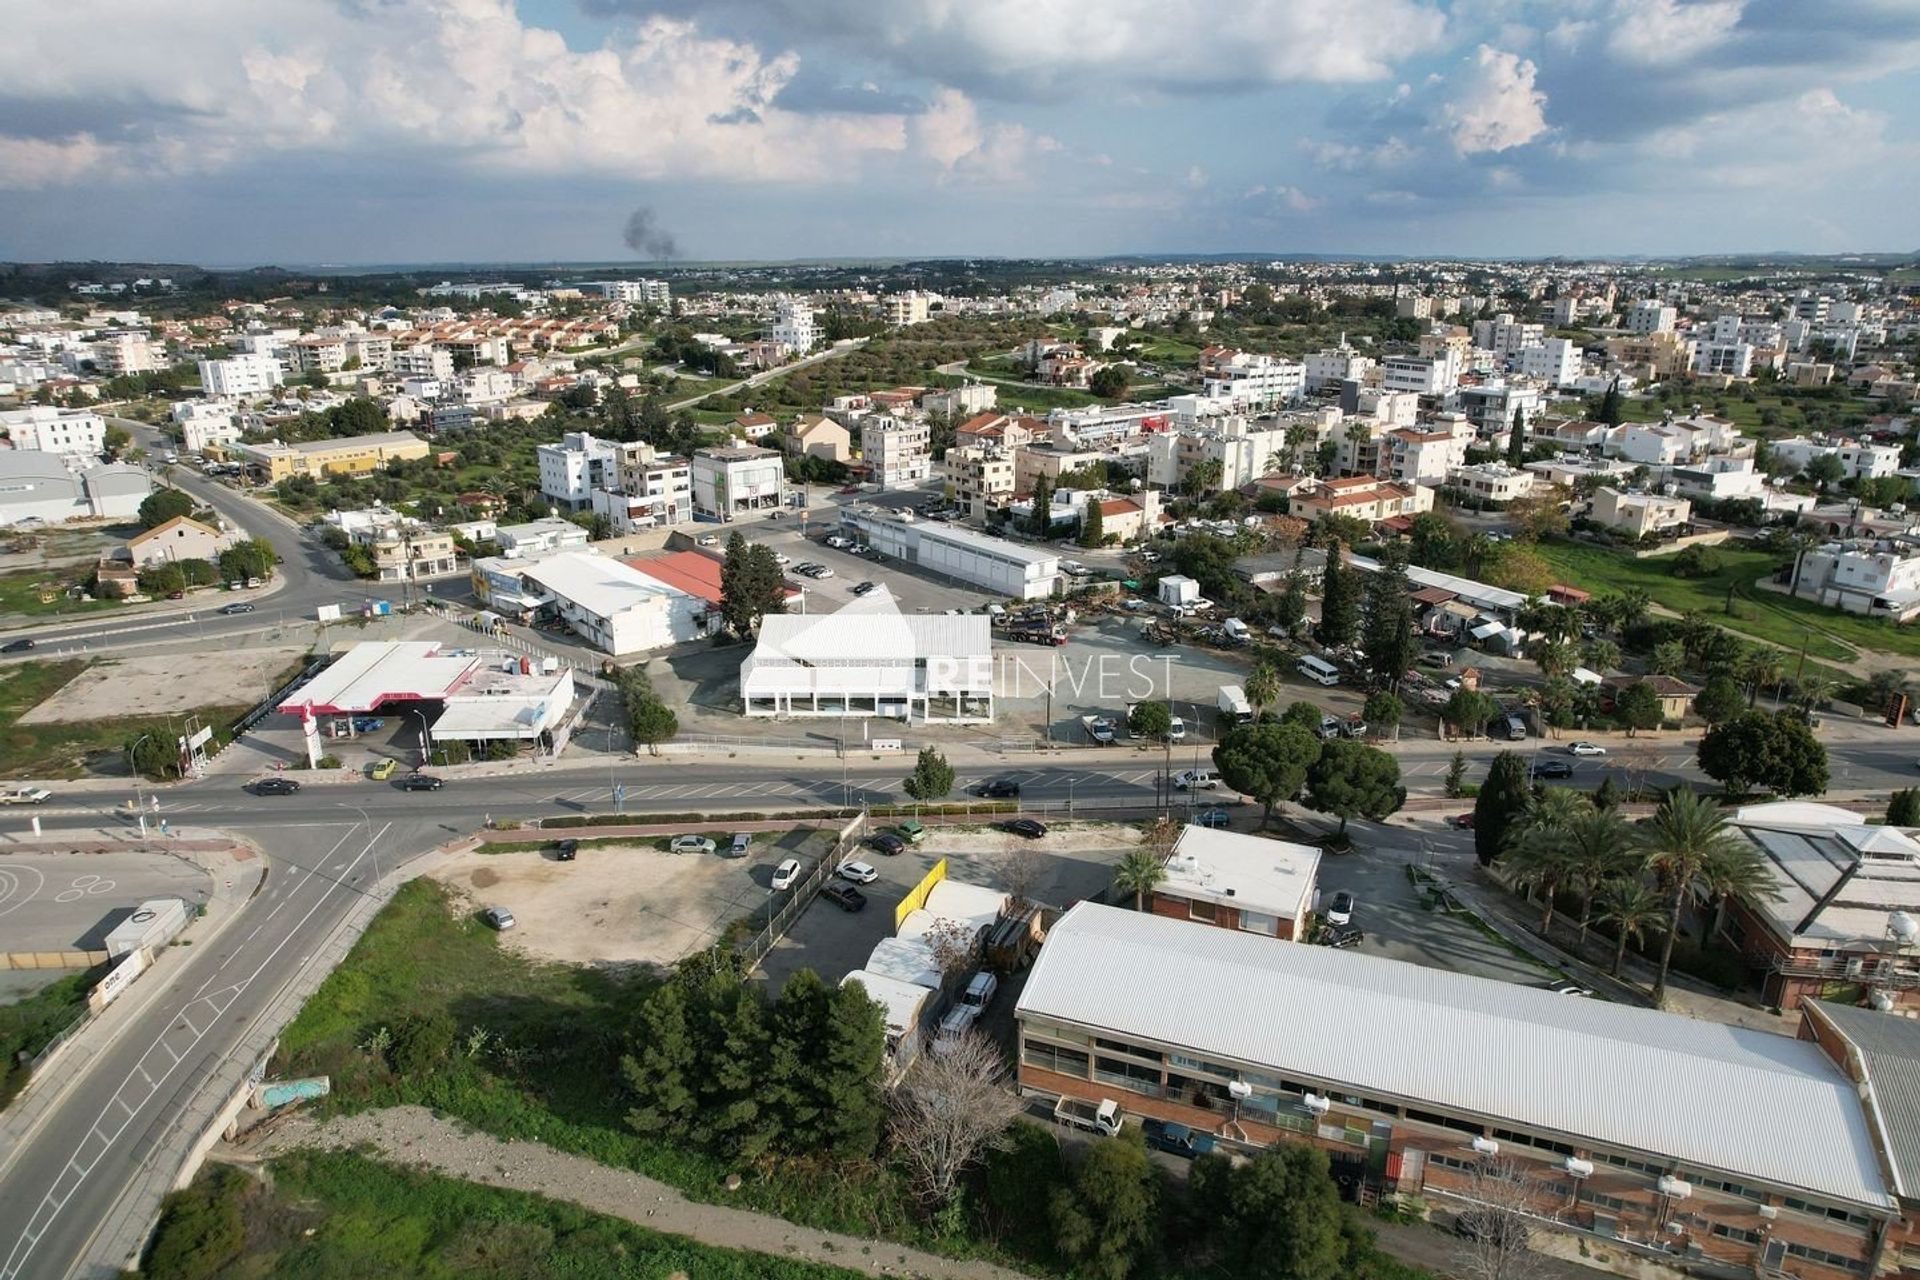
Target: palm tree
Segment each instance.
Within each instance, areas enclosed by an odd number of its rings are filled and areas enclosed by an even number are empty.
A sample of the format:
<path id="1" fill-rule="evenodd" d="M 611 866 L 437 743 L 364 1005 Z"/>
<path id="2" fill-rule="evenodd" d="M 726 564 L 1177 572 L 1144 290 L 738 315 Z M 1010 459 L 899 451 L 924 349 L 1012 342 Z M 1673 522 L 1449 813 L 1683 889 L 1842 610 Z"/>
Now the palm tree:
<path id="1" fill-rule="evenodd" d="M 1600 887 L 1630 872 L 1637 872 L 1639 860 L 1633 846 L 1631 829 L 1616 810 L 1590 807 L 1568 823 L 1561 834 L 1568 852 L 1569 869 L 1564 886 L 1580 895 L 1582 908 L 1579 924 L 1579 943 L 1584 947 L 1595 904 L 1595 894 Z"/>
<path id="2" fill-rule="evenodd" d="M 1627 589 L 1617 595 L 1614 607 L 1616 629 L 1623 631 L 1636 625 L 1644 620 L 1650 611 L 1652 602 L 1650 592 L 1636 587 Z"/>
<path id="3" fill-rule="evenodd" d="M 1115 868 L 1114 887 L 1124 893 L 1133 893 L 1137 912 L 1144 909 L 1145 896 L 1167 877 L 1163 861 L 1152 852 L 1144 849 L 1136 849 L 1123 857 Z"/>
<path id="4" fill-rule="evenodd" d="M 1670 790 L 1641 835 L 1648 862 L 1667 901 L 1667 931 L 1651 997 L 1656 1007 L 1662 1003 L 1683 908 L 1702 877 L 1711 868 L 1717 880 L 1745 884 L 1766 873 L 1758 865 L 1758 851 L 1727 829 L 1727 813 L 1711 800 L 1703 799 L 1689 787 L 1681 786 Z"/>
<path id="5" fill-rule="evenodd" d="M 1567 675 L 1577 664 L 1579 656 L 1573 645 L 1564 640 L 1551 639 L 1533 647 L 1533 656 L 1543 675 L 1550 678 Z"/>
<path id="6" fill-rule="evenodd" d="M 1837 683 L 1828 678 L 1815 675 L 1803 677 L 1796 682 L 1794 703 L 1805 714 L 1811 715 L 1815 710 L 1830 700 L 1837 690 Z"/>
<path id="7" fill-rule="evenodd" d="M 1542 826 L 1527 828 L 1512 840 L 1504 863 L 1516 887 L 1526 890 L 1530 896 L 1537 892 L 1545 900 L 1539 930 L 1543 936 L 1549 936 L 1556 905 L 1556 896 L 1575 869 L 1563 830 Z"/>
<path id="8" fill-rule="evenodd" d="M 1731 852 L 1719 851 L 1708 858 L 1697 879 L 1697 887 L 1703 898 L 1713 904 L 1713 915 L 1704 936 L 1711 938 L 1719 934 L 1727 902 L 1733 898 L 1778 901 L 1782 898 L 1775 877 L 1762 860 L 1744 840 L 1728 847 Z"/>
<path id="9" fill-rule="evenodd" d="M 1655 645 L 1650 662 L 1650 669 L 1655 674 L 1671 676 L 1678 676 L 1686 667 L 1688 656 L 1684 643 L 1678 640 L 1659 642 Z"/>
<path id="10" fill-rule="evenodd" d="M 1252 670 L 1244 683 L 1243 690 L 1250 704 L 1258 711 L 1270 706 L 1281 694 L 1281 678 L 1277 669 L 1271 662 L 1261 661 Z"/>
<path id="11" fill-rule="evenodd" d="M 1603 675 L 1618 667 L 1621 657 L 1620 645 L 1603 637 L 1596 637 L 1587 641 L 1583 647 L 1583 655 L 1588 666 L 1596 672 Z"/>
<path id="12" fill-rule="evenodd" d="M 1610 973 L 1619 978 L 1629 942 L 1639 942 L 1652 929 L 1659 926 L 1665 914 L 1665 909 L 1658 896 L 1637 877 L 1622 877 L 1603 883 L 1595 893 L 1596 921 L 1615 930 L 1616 946 Z"/>
<path id="13" fill-rule="evenodd" d="M 1756 705 L 1758 693 L 1763 686 L 1779 683 L 1784 674 L 1782 656 L 1779 650 L 1764 646 L 1756 646 L 1743 653 L 1737 664 L 1739 679 L 1748 686 L 1750 710 Z"/>

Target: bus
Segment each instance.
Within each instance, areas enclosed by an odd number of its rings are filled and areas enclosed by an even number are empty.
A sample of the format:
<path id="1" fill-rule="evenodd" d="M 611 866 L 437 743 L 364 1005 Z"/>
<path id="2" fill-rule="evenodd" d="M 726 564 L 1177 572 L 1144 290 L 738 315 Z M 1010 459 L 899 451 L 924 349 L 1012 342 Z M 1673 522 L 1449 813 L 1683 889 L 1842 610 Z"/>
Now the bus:
<path id="1" fill-rule="evenodd" d="M 1324 686 L 1334 686 L 1340 684 L 1340 674 L 1338 669 L 1324 660 L 1315 656 L 1308 655 L 1302 657 L 1297 664 L 1297 669 L 1300 674 Z"/>

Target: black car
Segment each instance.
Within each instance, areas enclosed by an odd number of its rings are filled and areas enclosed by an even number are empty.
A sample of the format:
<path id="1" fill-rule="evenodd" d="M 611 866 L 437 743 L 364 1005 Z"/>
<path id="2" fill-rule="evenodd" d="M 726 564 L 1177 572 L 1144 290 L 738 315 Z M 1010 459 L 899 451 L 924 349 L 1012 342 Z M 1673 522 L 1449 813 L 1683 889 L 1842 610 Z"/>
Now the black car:
<path id="1" fill-rule="evenodd" d="M 235 615 L 255 612 L 255 604 L 243 602 L 234 602 L 221 607 L 218 612 L 224 615 Z"/>
<path id="2" fill-rule="evenodd" d="M 871 838 L 868 843 L 876 851 L 884 855 L 891 856 L 899 855 L 907 846 L 905 841 L 901 837 L 888 833 L 882 833 Z"/>
<path id="3" fill-rule="evenodd" d="M 1041 823 L 1035 820 L 1024 818 L 1015 818 L 1001 824 L 1001 830 L 1029 839 L 1037 839 L 1047 835 L 1047 828 Z"/>
<path id="4" fill-rule="evenodd" d="M 1020 794 L 1020 785 L 1011 779 L 996 779 L 978 784 L 974 789 L 974 794 L 982 798 L 996 799 L 1001 798 L 1017 798 Z"/>
<path id="5" fill-rule="evenodd" d="M 441 789 L 444 785 L 444 780 L 436 776 L 420 774 L 411 774 L 400 779 L 398 785 L 401 789 L 411 791 L 429 791 Z"/>
<path id="6" fill-rule="evenodd" d="M 560 861 L 572 861 L 576 859 L 579 843 L 578 839 L 562 839 L 555 844 L 555 860 Z"/>
<path id="7" fill-rule="evenodd" d="M 36 647 L 36 641 L 30 638 L 22 638 L 7 643 L 0 647 L 0 653 L 9 653 L 29 651 Z"/>
<path id="8" fill-rule="evenodd" d="M 278 776 L 260 779 L 252 785 L 255 795 L 292 795 L 300 790 L 299 781 Z"/>
<path id="9" fill-rule="evenodd" d="M 856 596 L 863 596 L 875 589 L 877 584 L 871 581 L 862 581 L 855 586 L 852 590 L 852 594 Z"/>
<path id="10" fill-rule="evenodd" d="M 846 912 L 857 912 L 863 909 L 866 903 L 865 895 L 851 885 L 835 880 L 830 880 L 820 889 L 820 895 L 839 906 Z"/>
<path id="11" fill-rule="evenodd" d="M 1364 932 L 1357 926 L 1348 924 L 1332 926 L 1323 931 L 1320 940 L 1322 944 L 1337 949 L 1355 946 L 1364 940 Z"/>
<path id="12" fill-rule="evenodd" d="M 1530 770 L 1530 776 L 1535 779 L 1559 779 L 1570 778 L 1573 773 L 1572 764 L 1563 760 L 1544 760 L 1533 763 Z"/>

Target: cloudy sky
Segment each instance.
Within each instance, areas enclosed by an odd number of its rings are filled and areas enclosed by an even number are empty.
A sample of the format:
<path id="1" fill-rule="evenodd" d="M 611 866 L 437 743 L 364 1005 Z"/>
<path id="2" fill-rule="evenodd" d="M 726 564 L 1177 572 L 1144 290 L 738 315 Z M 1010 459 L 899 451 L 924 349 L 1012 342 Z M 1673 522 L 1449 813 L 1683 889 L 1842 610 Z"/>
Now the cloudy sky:
<path id="1" fill-rule="evenodd" d="M 939 0 L 14 0 L 0 54 L 0 259 L 145 258 L 222 264 L 621 258 L 628 215 L 645 206 L 683 259 L 1212 251 L 1542 254 L 1920 249 L 1920 4 L 1913 0 Z"/>

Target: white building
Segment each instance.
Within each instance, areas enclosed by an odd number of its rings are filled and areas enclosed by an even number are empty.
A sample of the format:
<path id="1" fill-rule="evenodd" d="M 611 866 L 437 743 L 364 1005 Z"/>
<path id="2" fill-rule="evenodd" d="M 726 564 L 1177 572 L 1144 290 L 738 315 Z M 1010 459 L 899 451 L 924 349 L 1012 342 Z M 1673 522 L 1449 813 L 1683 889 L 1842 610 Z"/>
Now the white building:
<path id="1" fill-rule="evenodd" d="M 1549 387 L 1559 388 L 1571 385 L 1580 377 L 1582 370 L 1581 351 L 1573 341 L 1563 338 L 1550 338 L 1535 346 L 1521 349 L 1518 370 L 1522 376 L 1538 380 Z"/>
<path id="2" fill-rule="evenodd" d="M 452 353 L 444 348 L 429 343 L 417 342 L 393 348 L 391 372 L 398 378 L 429 378 L 444 382 L 450 381 L 455 373 L 455 362 Z"/>
<path id="3" fill-rule="evenodd" d="M 99 414 L 86 410 L 60 408 L 52 406 L 34 406 L 27 408 L 0 412 L 0 428 L 10 440 L 14 449 L 66 455 L 77 458 L 98 457 L 104 450 L 105 421 Z"/>
<path id="4" fill-rule="evenodd" d="M 1466 450 L 1474 438 L 1473 429 L 1462 419 L 1458 419 L 1456 428 L 1431 430 L 1399 429 L 1388 432 L 1384 444 L 1382 461 L 1387 477 L 1403 483 L 1440 486 L 1453 471 L 1465 465 Z"/>
<path id="5" fill-rule="evenodd" d="M 1815 440 L 1804 437 L 1793 437 L 1773 442 L 1771 449 L 1774 459 L 1792 465 L 1796 472 L 1804 470 L 1815 458 L 1830 456 L 1838 458 L 1843 466 L 1842 478 L 1878 478 L 1893 475 L 1899 466 L 1900 448 L 1895 445 L 1882 445 L 1842 438 Z"/>
<path id="6" fill-rule="evenodd" d="M 541 494 L 551 502 L 574 512 L 591 506 L 591 494 L 597 488 L 610 488 L 616 486 L 618 446 L 613 442 L 598 439 L 586 432 L 568 432 L 558 442 L 539 445 L 536 449 Z"/>
<path id="7" fill-rule="evenodd" d="M 1332 387 L 1337 388 L 1342 382 L 1363 379 L 1374 366 L 1374 360 L 1343 345 L 1307 355 L 1304 361 L 1304 389 L 1310 392 Z"/>
<path id="8" fill-rule="evenodd" d="M 203 392 L 210 397 L 234 399 L 252 399 L 270 395 L 274 389 L 282 385 L 283 375 L 280 362 L 269 354 L 243 353 L 216 360 L 201 359 L 197 364 Z"/>
<path id="9" fill-rule="evenodd" d="M 1626 328 L 1629 333 L 1640 336 L 1674 331 L 1678 316 L 1676 308 L 1652 299 L 1635 302 L 1626 315 Z"/>
<path id="10" fill-rule="evenodd" d="M 1589 516 L 1595 523 L 1639 537 L 1680 528 L 1691 519 L 1691 503 L 1683 498 L 1629 491 L 1603 486 L 1594 492 Z"/>
<path id="11" fill-rule="evenodd" d="M 1304 396 L 1306 374 L 1304 364 L 1269 356 L 1238 353 L 1232 360 L 1216 367 L 1214 372 L 1203 380 L 1202 394 L 1221 402 L 1229 412 L 1254 412 L 1274 410 L 1293 403 Z"/>
<path id="12" fill-rule="evenodd" d="M 1059 556 L 1052 550 L 1018 544 L 944 524 L 918 521 L 873 508 L 842 509 L 841 525 L 861 535 L 864 541 L 889 559 L 977 586 L 998 597 L 1013 599 L 1044 599 L 1054 594 L 1059 582 Z"/>
<path id="13" fill-rule="evenodd" d="M 1736 457 L 1717 455 L 1673 467 L 1664 476 L 1678 493 L 1690 497 L 1719 501 L 1734 499 L 1759 498 L 1766 492 L 1766 477 L 1755 468 L 1752 456 Z"/>
<path id="14" fill-rule="evenodd" d="M 908 291 L 889 295 L 882 300 L 887 322 L 894 327 L 904 327 L 926 323 L 930 317 L 931 296 L 917 291 Z"/>
<path id="15" fill-rule="evenodd" d="M 1395 355 L 1386 357 L 1382 362 L 1383 388 L 1389 391 L 1409 392 L 1422 397 L 1434 398 L 1443 397 L 1453 390 L 1459 379 L 1460 359 L 1456 351 L 1449 349 L 1433 356 Z"/>
<path id="16" fill-rule="evenodd" d="M 1751 345 L 1739 342 L 1721 342 L 1710 341 L 1700 343 L 1696 348 L 1693 368 L 1696 374 L 1744 378 L 1751 375 L 1755 351 Z"/>
<path id="17" fill-rule="evenodd" d="M 1482 438 L 1505 440 L 1513 428 L 1516 414 L 1520 415 L 1525 423 L 1532 423 L 1542 415 L 1543 403 L 1540 391 L 1536 388 L 1497 384 L 1459 387 L 1453 398 L 1453 406 L 1467 417 Z"/>
<path id="18" fill-rule="evenodd" d="M 1527 496 L 1532 492 L 1536 478 L 1533 472 L 1496 463 L 1483 463 L 1478 465 L 1456 467 L 1448 476 L 1446 484 L 1487 502 L 1503 503 Z"/>
<path id="19" fill-rule="evenodd" d="M 901 614 L 888 589 L 883 586 L 829 614 L 774 614 L 763 618 L 753 654 L 741 666 L 739 677 L 744 715 L 752 717 L 890 717 L 912 722 L 985 723 L 993 719 L 994 678 L 989 618 L 982 614 Z"/>
<path id="20" fill-rule="evenodd" d="M 1920 553 L 1908 539 L 1867 544 L 1835 542 L 1802 552 L 1795 567 L 1791 590 L 1793 594 L 1853 613 L 1890 616 L 1899 623 L 1920 615 Z"/>
<path id="21" fill-rule="evenodd" d="M 610 300 L 632 304 L 668 305 L 670 301 L 670 287 L 667 281 L 648 279 L 601 281 L 589 286 L 597 290 L 601 295 Z"/>
<path id="22" fill-rule="evenodd" d="M 93 358 L 100 371 L 109 375 L 135 374 L 159 371 L 166 367 L 161 353 L 154 350 L 145 331 L 122 331 L 103 334 L 93 345 Z"/>
<path id="23" fill-rule="evenodd" d="M 785 459 L 778 451 L 750 445 L 732 445 L 695 450 L 692 461 L 691 474 L 693 508 L 697 514 L 729 522 L 737 515 L 749 511 L 781 508 L 786 501 Z"/>
<path id="24" fill-rule="evenodd" d="M 930 426 L 924 422 L 911 422 L 885 416 L 871 416 L 861 423 L 861 453 L 868 470 L 867 479 L 883 491 L 917 487 L 930 477 L 932 465 L 930 450 Z"/>
<path id="25" fill-rule="evenodd" d="M 709 634 L 712 623 L 710 604 L 702 597 L 680 590 L 611 557 L 574 552 L 560 552 L 529 560 L 494 557 L 472 565 L 476 591 L 494 612 L 535 621 L 550 618 L 563 622 L 591 645 L 617 657 L 646 652 L 699 639 Z"/>
<path id="26" fill-rule="evenodd" d="M 1525 348 L 1541 345 L 1545 338 L 1544 325 L 1537 323 L 1518 320 L 1510 313 L 1501 313 L 1491 320 L 1475 321 L 1473 327 L 1473 345 L 1480 349 L 1490 351 L 1504 358 L 1516 355 Z"/>
<path id="27" fill-rule="evenodd" d="M 496 526 L 492 536 L 507 558 L 529 559 L 565 551 L 584 548 L 590 540 L 587 529 L 569 520 L 551 516 L 542 519 L 515 525 Z"/>
<path id="28" fill-rule="evenodd" d="M 61 455 L 46 452 L 0 450 L 0 527 L 31 520 L 52 524 L 73 520 L 132 518 L 152 489 L 152 477 L 143 469 L 125 464 L 110 464 L 77 469 L 69 468 Z"/>
<path id="29" fill-rule="evenodd" d="M 768 334 L 770 340 L 784 348 L 790 355 L 805 355 L 819 342 L 815 311 L 805 300 L 783 297 L 776 302 L 774 322 Z"/>
<path id="30" fill-rule="evenodd" d="M 182 430 L 183 446 L 188 452 L 201 453 L 209 447 L 239 442 L 242 434 L 239 416 L 232 404 L 207 401 L 182 401 L 174 405 L 170 417 Z"/>

